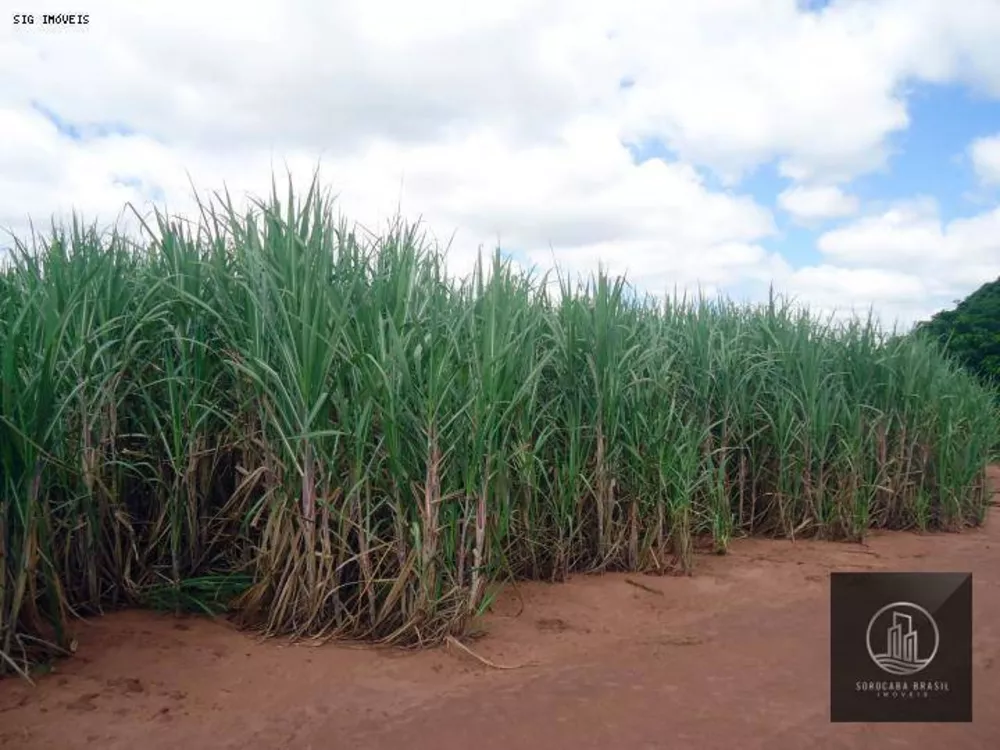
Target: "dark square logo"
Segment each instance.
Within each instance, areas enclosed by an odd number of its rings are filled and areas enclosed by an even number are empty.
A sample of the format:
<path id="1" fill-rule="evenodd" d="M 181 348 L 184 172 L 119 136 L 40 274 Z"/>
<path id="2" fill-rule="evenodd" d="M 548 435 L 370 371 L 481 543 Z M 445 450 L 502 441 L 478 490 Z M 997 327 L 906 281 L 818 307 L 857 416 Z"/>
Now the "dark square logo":
<path id="1" fill-rule="evenodd" d="M 972 574 L 961 573 L 831 573 L 831 722 L 972 722 Z"/>
<path id="2" fill-rule="evenodd" d="M 830 721 L 838 722 L 972 722 L 972 573 L 832 573 L 830 577 Z"/>

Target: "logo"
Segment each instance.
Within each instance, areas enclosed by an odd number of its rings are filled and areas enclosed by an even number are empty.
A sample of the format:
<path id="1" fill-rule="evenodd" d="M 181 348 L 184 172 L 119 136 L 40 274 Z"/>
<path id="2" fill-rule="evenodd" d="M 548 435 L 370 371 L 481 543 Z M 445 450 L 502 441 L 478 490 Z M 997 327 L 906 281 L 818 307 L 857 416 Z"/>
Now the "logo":
<path id="1" fill-rule="evenodd" d="M 970 573 L 942 572 L 886 572 L 831 572 L 830 585 L 830 720 L 836 722 L 972 722 L 972 577 Z"/>
<path id="2" fill-rule="evenodd" d="M 866 635 L 866 645 L 869 657 L 883 671 L 891 675 L 906 676 L 921 672 L 931 664 L 937 654 L 940 644 L 940 631 L 934 618 L 925 608 L 911 602 L 895 602 L 879 609 L 869 620 Z"/>

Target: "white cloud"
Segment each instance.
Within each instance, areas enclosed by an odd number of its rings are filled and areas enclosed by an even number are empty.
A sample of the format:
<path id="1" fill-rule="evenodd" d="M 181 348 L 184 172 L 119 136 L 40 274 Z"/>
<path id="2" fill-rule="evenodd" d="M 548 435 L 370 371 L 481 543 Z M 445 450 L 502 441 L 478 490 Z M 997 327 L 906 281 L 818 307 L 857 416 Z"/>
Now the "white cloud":
<path id="1" fill-rule="evenodd" d="M 68 29 L 0 27 L 0 223 L 23 231 L 28 213 L 43 223 L 52 212 L 78 208 L 87 218 L 115 219 L 125 201 L 166 200 L 172 210 L 190 210 L 188 172 L 197 188 L 267 192 L 271 170 L 288 163 L 299 180 L 308 179 L 318 159 L 346 214 L 367 224 L 389 216 L 401 196 L 404 214 L 420 216 L 443 242 L 456 230 L 454 268 L 468 269 L 474 248 L 497 240 L 543 267 L 554 258 L 573 271 L 588 271 L 599 259 L 652 289 L 697 283 L 730 291 L 775 281 L 825 298 L 854 292 L 893 311 L 923 304 L 918 286 L 897 282 L 892 293 L 877 288 L 899 273 L 929 288 L 941 283 L 934 268 L 912 263 L 912 242 L 942 255 L 985 242 L 978 224 L 945 226 L 925 212 L 860 221 L 824 237 L 825 266 L 795 271 L 790 260 L 767 250 L 775 231 L 769 209 L 738 191 L 737 177 L 756 166 L 776 160 L 781 173 L 795 182 L 778 203 L 800 221 L 849 217 L 858 206 L 843 183 L 861 173 L 886 167 L 888 136 L 908 127 L 907 86 L 915 81 L 960 82 L 1000 96 L 1000 4 L 992 0 L 837 0 L 820 13 L 804 12 L 798 0 L 704 0 L 692 4 L 646 0 L 515 0 L 506 3 L 408 2 L 401 0 L 259 0 L 251 5 L 234 2 L 91 0 L 89 26 Z M 661 141 L 678 159 L 634 164 L 623 142 Z M 62 135 L 32 104 L 42 105 L 86 133 L 80 141 Z M 986 249 L 969 271 L 942 276 L 958 285 L 991 268 Z M 730 184 L 727 190 L 714 190 L 697 169 L 708 166 Z"/>
<path id="2" fill-rule="evenodd" d="M 348 217 L 369 226 L 382 224 L 395 212 L 399 195 L 404 216 L 421 218 L 443 246 L 457 231 L 450 255 L 457 274 L 470 270 L 479 245 L 490 249 L 499 238 L 505 248 L 523 253 L 531 262 L 547 268 L 553 258 L 573 272 L 595 267 L 599 257 L 614 270 L 647 280 L 666 279 L 682 284 L 733 280 L 767 256 L 757 243 L 775 232 L 771 213 L 748 198 L 710 192 L 692 167 L 653 160 L 637 167 L 612 130 L 599 122 L 581 122 L 567 129 L 559 143 L 531 148 L 520 146 L 501 134 L 483 131 L 450 142 L 417 146 L 379 140 L 353 155 L 326 159 L 320 173 L 338 196 L 339 207 Z M 57 197 L 90 196 L 73 202 L 86 215 L 101 212 L 109 219 L 129 198 L 144 207 L 160 191 L 172 199 L 170 210 L 193 214 L 188 172 L 196 187 L 220 188 L 224 182 L 236 196 L 249 189 L 259 193 L 272 164 L 268 152 L 251 152 L 238 164 L 202 152 L 168 148 L 148 138 L 115 136 L 81 144 L 59 136 L 45 119 L 36 114 L 23 126 L 35 128 L 36 147 L 22 151 L 23 166 L 43 176 L 39 181 L 0 189 L 0 204 L 22 215 L 45 194 L 47 184 Z M 310 178 L 315 164 L 306 153 L 290 153 L 287 164 L 300 183 Z M 114 184 L 119 175 L 128 175 L 146 189 Z M 68 165 L 61 173 L 52 164 Z"/>
<path id="3" fill-rule="evenodd" d="M 883 167 L 887 156 L 886 137 L 909 126 L 903 86 L 911 80 L 964 81 L 990 92 L 1000 92 L 1000 53 L 994 42 L 1000 32 L 1000 5 L 992 0 L 946 3 L 939 0 L 851 0 L 833 3 L 820 14 L 800 12 L 795 0 L 704 0 L 698 3 L 663 3 L 652 0 L 639 3 L 620 2 L 622 37 L 630 39 L 625 57 L 637 81 L 627 102 L 628 128 L 638 136 L 665 137 L 682 156 L 717 167 L 732 175 L 777 157 L 784 174 L 795 179 L 845 180 L 861 172 Z"/>
<path id="4" fill-rule="evenodd" d="M 793 270 L 783 279 L 782 287 L 800 303 L 807 304 L 811 312 L 824 318 L 833 317 L 836 321 L 858 317 L 865 318 L 871 313 L 882 328 L 888 330 L 894 327 L 907 328 L 935 311 L 938 300 L 930 295 L 921 277 L 901 271 L 867 268 L 846 268 L 825 263 Z"/>
<path id="5" fill-rule="evenodd" d="M 859 208 L 859 200 L 835 186 L 794 186 L 778 194 L 778 205 L 800 222 L 810 223 L 826 219 L 842 218 L 855 214 Z"/>
<path id="6" fill-rule="evenodd" d="M 984 137 L 975 140 L 970 146 L 969 150 L 976 173 L 982 183 L 986 185 L 995 185 L 1000 184 L 1000 134 Z"/>
<path id="7" fill-rule="evenodd" d="M 947 239 L 945 230 L 938 217 L 935 203 L 931 199 L 899 204 L 881 214 L 865 217 L 847 226 L 830 231 L 820 237 L 817 244 L 821 252 L 830 259 L 849 266 L 902 267 L 913 268 L 915 264 L 955 262 L 957 247 Z"/>
<path id="8" fill-rule="evenodd" d="M 926 317 L 972 291 L 983 283 L 1000 277 L 1000 208 L 969 217 L 942 222 L 934 200 L 919 200 L 899 204 L 882 213 L 861 218 L 848 225 L 822 234 L 817 243 L 825 261 L 822 265 L 800 269 L 789 274 L 788 284 L 828 308 L 840 294 L 842 304 L 867 305 L 873 300 L 878 301 L 888 317 L 897 316 L 907 324 Z"/>
<path id="9" fill-rule="evenodd" d="M 74 31 L 5 27 L 6 63 L 19 72 L 6 83 L 11 98 L 47 102 L 73 122 L 123 120 L 136 129 L 171 141 L 223 148 L 238 146 L 324 148 L 329 152 L 351 153 L 365 140 L 382 136 L 409 143 L 440 139 L 484 125 L 503 127 L 529 142 L 543 141 L 582 113 L 612 117 L 623 137 L 664 139 L 685 158 L 733 173 L 777 157 L 790 177 L 844 177 L 883 165 L 886 135 L 908 126 L 903 84 L 914 77 L 939 82 L 960 79 L 1000 94 L 1000 4 L 990 0 L 943 3 L 938 0 L 840 0 L 819 13 L 802 12 L 796 0 L 704 0 L 698 3 L 663 3 L 656 0 L 523 0 L 499 4 L 437 0 L 415 6 L 402 0 L 258 0 L 252 7 L 234 2 L 94 0 L 90 25 Z M 617 86 L 624 77 L 635 83 L 624 93 Z"/>

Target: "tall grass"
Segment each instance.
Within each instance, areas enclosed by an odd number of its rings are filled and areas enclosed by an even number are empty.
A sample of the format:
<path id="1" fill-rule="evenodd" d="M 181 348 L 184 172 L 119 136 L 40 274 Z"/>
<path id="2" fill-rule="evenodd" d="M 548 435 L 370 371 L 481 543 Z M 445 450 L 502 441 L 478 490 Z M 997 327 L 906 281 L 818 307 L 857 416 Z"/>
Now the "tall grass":
<path id="1" fill-rule="evenodd" d="M 585 282 L 534 277 L 494 254 L 464 280 L 447 277 L 443 256 L 410 225 L 394 221 L 379 237 L 358 232 L 334 217 L 331 200 L 315 184 L 304 198 L 272 196 L 243 214 L 225 194 L 204 203 L 195 226 L 157 215 L 142 245 L 74 223 L 29 246 L 19 242 L 0 279 L 0 663 L 13 671 L 70 648 L 69 619 L 126 605 L 232 610 L 243 625 L 269 634 L 328 635 L 413 645 L 439 640 L 488 607 L 495 583 L 515 578 L 560 580 L 573 571 L 630 570 L 690 572 L 699 542 L 722 552 L 741 534 L 861 539 L 870 527 L 937 529 L 982 523 L 988 503 L 983 475 L 1000 423 L 989 395 L 923 340 L 885 339 L 869 320 L 838 329 L 772 300 L 761 307 L 640 298 L 621 280 L 600 272 Z"/>

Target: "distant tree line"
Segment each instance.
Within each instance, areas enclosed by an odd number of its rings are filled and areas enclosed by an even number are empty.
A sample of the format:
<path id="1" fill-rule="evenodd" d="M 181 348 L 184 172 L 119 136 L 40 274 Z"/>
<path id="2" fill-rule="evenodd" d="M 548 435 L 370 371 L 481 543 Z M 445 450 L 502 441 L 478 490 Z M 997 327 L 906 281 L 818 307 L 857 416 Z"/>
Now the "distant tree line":
<path id="1" fill-rule="evenodd" d="M 996 281 L 985 284 L 956 305 L 955 309 L 938 312 L 930 320 L 919 323 L 916 327 L 916 332 L 928 335 L 937 340 L 951 356 L 986 383 L 1000 390 L 1000 277 Z"/>

